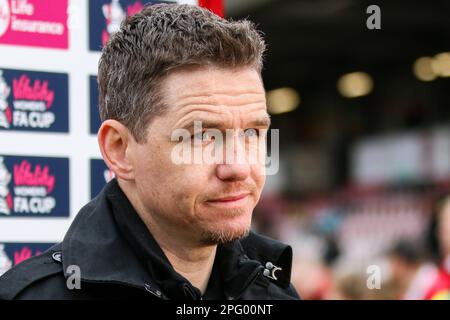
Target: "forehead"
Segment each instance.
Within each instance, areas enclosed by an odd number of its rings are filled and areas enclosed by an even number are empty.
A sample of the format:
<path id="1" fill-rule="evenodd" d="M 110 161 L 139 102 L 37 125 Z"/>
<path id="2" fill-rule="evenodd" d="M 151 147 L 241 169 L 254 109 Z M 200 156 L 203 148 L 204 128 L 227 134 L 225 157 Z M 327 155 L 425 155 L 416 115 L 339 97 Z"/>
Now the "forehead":
<path id="1" fill-rule="evenodd" d="M 225 105 L 236 106 L 257 103 L 265 103 L 265 93 L 262 81 L 260 75 L 255 69 L 251 68 L 228 69 L 213 67 L 188 67 L 171 73 L 163 80 L 163 94 L 165 102 L 171 107 L 180 108 L 191 105 Z"/>

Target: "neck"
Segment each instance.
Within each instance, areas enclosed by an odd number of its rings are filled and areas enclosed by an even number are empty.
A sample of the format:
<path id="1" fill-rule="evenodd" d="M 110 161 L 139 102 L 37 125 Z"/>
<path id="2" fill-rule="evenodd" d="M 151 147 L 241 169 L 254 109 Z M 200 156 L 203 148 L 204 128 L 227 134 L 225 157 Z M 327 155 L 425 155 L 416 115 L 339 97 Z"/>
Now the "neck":
<path id="1" fill-rule="evenodd" d="M 203 294 L 206 290 L 212 270 L 216 253 L 217 245 L 195 245 L 181 238 L 176 238 L 173 232 L 166 233 L 165 229 L 161 228 L 156 224 L 146 222 L 147 227 L 167 257 L 174 269 L 185 278 L 190 281 L 192 285 L 198 288 Z"/>
<path id="2" fill-rule="evenodd" d="M 201 248 L 192 248 L 176 247 L 159 243 L 162 249 L 171 263 L 175 270 L 188 280 L 204 294 L 206 290 L 212 270 L 217 246 Z"/>
<path id="3" fill-rule="evenodd" d="M 206 245 L 194 240 L 194 237 L 187 235 L 181 230 L 176 230 L 170 226 L 164 225 L 163 221 L 154 221 L 153 215 L 147 212 L 143 206 L 141 206 L 139 201 L 133 197 L 133 192 L 126 193 L 126 188 L 121 187 L 134 207 L 136 211 L 164 253 L 175 270 L 203 293 L 205 292 L 207 287 L 214 263 L 216 253 L 217 245 Z"/>

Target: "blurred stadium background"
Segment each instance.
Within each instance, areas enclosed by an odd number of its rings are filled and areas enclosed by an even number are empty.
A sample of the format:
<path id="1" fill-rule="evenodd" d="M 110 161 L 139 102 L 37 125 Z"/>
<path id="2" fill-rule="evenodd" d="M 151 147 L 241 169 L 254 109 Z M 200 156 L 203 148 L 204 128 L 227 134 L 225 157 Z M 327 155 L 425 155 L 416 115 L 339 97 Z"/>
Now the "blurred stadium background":
<path id="1" fill-rule="evenodd" d="M 378 1 L 332 0 L 307 1 L 295 0 L 228 1 L 224 2 L 226 17 L 248 18 L 258 24 L 268 43 L 268 54 L 263 75 L 274 128 L 280 129 L 280 174 L 268 177 L 265 194 L 255 213 L 255 229 L 292 244 L 296 263 L 293 271 L 294 283 L 304 299 L 416 299 L 449 297 L 445 279 L 436 280 L 436 266 L 443 264 L 444 256 L 436 230 L 437 203 L 450 189 L 450 1 Z M 374 3 L 381 8 L 381 29 L 369 30 L 366 25 L 369 15 L 365 10 Z M 381 289 L 370 290 L 367 286 L 371 266 L 380 267 Z M 449 204 L 444 223 L 449 224 Z M 439 283 L 439 288 L 429 289 Z"/>

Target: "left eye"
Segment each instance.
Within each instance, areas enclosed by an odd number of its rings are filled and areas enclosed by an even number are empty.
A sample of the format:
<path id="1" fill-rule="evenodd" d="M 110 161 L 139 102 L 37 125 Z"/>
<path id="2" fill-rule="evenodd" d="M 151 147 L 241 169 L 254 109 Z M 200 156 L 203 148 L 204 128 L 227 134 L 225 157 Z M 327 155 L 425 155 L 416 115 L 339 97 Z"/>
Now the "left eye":
<path id="1" fill-rule="evenodd" d="M 215 140 L 215 138 L 213 134 L 211 132 L 206 131 L 202 133 L 204 134 L 203 135 L 202 137 L 204 142 L 209 142 Z"/>
<path id="2" fill-rule="evenodd" d="M 245 136 L 248 137 L 258 136 L 258 132 L 257 130 L 253 128 L 249 128 L 244 131 Z"/>
<path id="3" fill-rule="evenodd" d="M 214 135 L 210 132 L 206 131 L 201 131 L 203 132 L 199 132 L 192 136 L 194 139 L 200 141 L 205 142 L 209 142 L 215 140 L 215 139 Z"/>

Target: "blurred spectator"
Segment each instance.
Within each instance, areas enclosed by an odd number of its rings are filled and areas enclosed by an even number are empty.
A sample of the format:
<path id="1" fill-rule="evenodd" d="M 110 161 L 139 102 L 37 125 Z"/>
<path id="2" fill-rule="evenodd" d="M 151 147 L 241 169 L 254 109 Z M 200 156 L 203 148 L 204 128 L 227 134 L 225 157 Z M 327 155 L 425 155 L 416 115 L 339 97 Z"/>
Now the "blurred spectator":
<path id="1" fill-rule="evenodd" d="M 302 299 L 307 300 L 320 300 L 327 299 L 327 294 L 329 291 L 332 280 L 331 269 L 321 261 L 316 259 L 311 259 L 304 257 L 298 257 L 294 257 L 291 281 Z"/>
<path id="2" fill-rule="evenodd" d="M 335 276 L 333 284 L 327 299 L 336 300 L 364 300 L 369 298 L 368 294 L 368 290 L 366 284 L 366 279 L 364 276 L 357 273 L 348 273 Z"/>
<path id="3" fill-rule="evenodd" d="M 443 299 L 450 300 L 450 195 L 446 195 L 441 201 L 437 202 L 435 219 L 435 223 L 431 223 L 432 236 L 435 236 L 437 240 L 437 247 L 439 255 L 439 266 L 440 264 L 438 275 L 433 283 L 432 287 L 425 296 L 425 299 Z"/>
<path id="4" fill-rule="evenodd" d="M 413 241 L 401 240 L 389 251 L 388 257 L 390 265 L 391 277 L 392 282 L 396 289 L 397 299 L 410 300 L 418 300 L 423 299 L 432 286 L 438 274 L 438 269 L 430 262 L 426 261 L 423 248 L 421 244 Z"/>
<path id="5" fill-rule="evenodd" d="M 355 272 L 345 272 L 347 273 L 336 274 L 330 291 L 326 298 L 326 299 L 337 300 L 392 300 L 396 299 L 396 286 L 390 281 L 383 283 L 380 289 L 369 289 L 367 285 L 367 277 L 362 274 Z"/>

